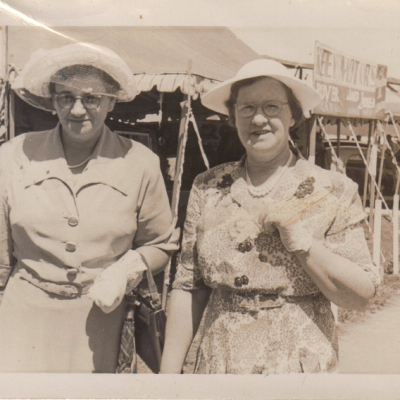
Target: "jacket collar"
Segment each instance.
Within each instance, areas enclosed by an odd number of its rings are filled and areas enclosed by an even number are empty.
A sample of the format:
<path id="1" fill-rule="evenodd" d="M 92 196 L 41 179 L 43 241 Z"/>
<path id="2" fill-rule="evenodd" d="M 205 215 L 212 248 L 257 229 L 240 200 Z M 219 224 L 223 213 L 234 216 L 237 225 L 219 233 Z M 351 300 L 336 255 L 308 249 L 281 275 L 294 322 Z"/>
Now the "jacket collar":
<path id="1" fill-rule="evenodd" d="M 129 185 L 124 174 L 121 174 L 121 167 L 125 157 L 133 144 L 129 141 L 123 140 L 116 134 L 112 132 L 104 125 L 103 130 L 85 170 L 79 175 L 77 184 L 72 185 L 73 177 L 66 161 L 62 143 L 60 125 L 58 125 L 52 130 L 42 132 L 40 137 L 33 137 L 32 144 L 26 143 L 29 166 L 25 185 L 28 186 L 38 183 L 47 179 L 58 179 L 62 181 L 77 193 L 80 189 L 90 184 L 102 183 L 110 186 L 127 195 L 129 189 Z M 35 147 L 34 152 L 30 147 Z"/>

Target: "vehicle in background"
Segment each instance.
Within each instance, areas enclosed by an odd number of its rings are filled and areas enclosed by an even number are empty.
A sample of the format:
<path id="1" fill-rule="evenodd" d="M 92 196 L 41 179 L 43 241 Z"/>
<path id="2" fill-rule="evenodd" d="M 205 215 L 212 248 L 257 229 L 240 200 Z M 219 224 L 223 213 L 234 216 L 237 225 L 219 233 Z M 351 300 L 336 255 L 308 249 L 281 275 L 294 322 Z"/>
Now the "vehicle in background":
<path id="1" fill-rule="evenodd" d="M 340 144 L 339 157 L 343 163 L 342 167 L 344 168 L 346 175 L 358 184 L 358 191 L 361 197 L 363 197 L 364 189 L 366 168 L 359 149 L 354 141 L 350 140 L 341 140 Z M 382 179 L 380 189 L 387 204 L 390 208 L 393 203 L 393 196 L 395 192 L 397 173 L 396 166 L 393 164 L 391 154 L 386 150 L 384 157 Z M 332 163 L 335 164 L 331 152 L 330 147 L 328 142 L 324 142 L 324 152 L 323 157 L 316 158 L 317 164 L 324 168 L 329 168 Z M 378 147 L 377 170 L 376 181 L 378 182 L 380 172 L 381 160 L 381 146 Z M 367 159 L 368 148 L 368 144 L 363 142 L 359 144 L 365 159 Z M 331 143 L 337 153 L 337 140 L 331 140 Z M 323 159 L 323 164 L 317 162 Z M 367 201 L 367 206 L 369 206 Z"/>

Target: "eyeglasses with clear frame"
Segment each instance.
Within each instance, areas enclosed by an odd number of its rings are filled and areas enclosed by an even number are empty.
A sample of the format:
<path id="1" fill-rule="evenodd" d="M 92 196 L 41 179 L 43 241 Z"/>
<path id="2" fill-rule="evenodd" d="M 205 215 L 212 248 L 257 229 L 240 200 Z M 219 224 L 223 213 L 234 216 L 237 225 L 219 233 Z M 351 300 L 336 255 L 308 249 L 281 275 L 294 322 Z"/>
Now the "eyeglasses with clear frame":
<path id="1" fill-rule="evenodd" d="M 259 107 L 261 107 L 263 113 L 268 117 L 274 117 L 278 115 L 282 110 L 284 105 L 288 105 L 288 102 L 282 102 L 278 100 L 273 100 L 260 104 L 254 104 L 250 103 L 242 104 L 237 104 L 236 107 L 238 113 L 241 117 L 246 118 L 253 117 L 256 113 Z"/>
<path id="2" fill-rule="evenodd" d="M 62 108 L 67 109 L 72 108 L 75 104 L 77 99 L 81 100 L 82 104 L 85 108 L 90 110 L 96 108 L 100 105 L 101 99 L 104 96 L 100 95 L 86 94 L 82 96 L 74 96 L 68 93 L 63 93 L 59 94 L 55 94 L 54 96 L 58 105 Z"/>

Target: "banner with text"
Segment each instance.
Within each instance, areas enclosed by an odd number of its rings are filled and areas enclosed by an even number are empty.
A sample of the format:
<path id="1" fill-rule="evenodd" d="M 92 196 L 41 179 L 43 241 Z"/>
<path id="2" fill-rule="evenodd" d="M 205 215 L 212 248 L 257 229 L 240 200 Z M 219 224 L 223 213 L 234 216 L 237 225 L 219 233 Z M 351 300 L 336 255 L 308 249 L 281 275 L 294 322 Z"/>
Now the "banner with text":
<path id="1" fill-rule="evenodd" d="M 383 104 L 385 97 L 387 78 L 387 67 L 379 64 L 364 61 L 350 56 L 316 41 L 315 48 L 315 56 L 313 80 L 314 87 L 322 97 L 322 101 L 320 105 L 314 109 L 314 114 L 333 115 L 333 116 L 344 117 L 372 119 L 384 119 Z"/>

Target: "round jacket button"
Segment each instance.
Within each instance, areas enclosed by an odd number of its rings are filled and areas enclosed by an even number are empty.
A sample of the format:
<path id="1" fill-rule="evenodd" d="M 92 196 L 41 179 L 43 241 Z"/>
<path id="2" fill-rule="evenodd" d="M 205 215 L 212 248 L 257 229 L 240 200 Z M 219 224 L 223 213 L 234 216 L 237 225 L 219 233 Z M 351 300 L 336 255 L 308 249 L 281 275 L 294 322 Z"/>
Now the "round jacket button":
<path id="1" fill-rule="evenodd" d="M 78 225 L 78 219 L 74 217 L 70 217 L 68 220 L 68 224 L 73 227 Z"/>
<path id="2" fill-rule="evenodd" d="M 248 277 L 244 275 L 244 276 L 241 277 L 241 278 L 243 285 L 247 285 L 249 283 L 249 279 Z"/>
<path id="3" fill-rule="evenodd" d="M 76 249 L 76 244 L 72 242 L 67 242 L 66 245 L 66 251 L 70 252 L 74 252 Z"/>
<path id="4" fill-rule="evenodd" d="M 67 275 L 72 276 L 73 276 L 77 275 L 78 271 L 76 268 L 70 268 L 69 270 L 68 268 Z"/>

